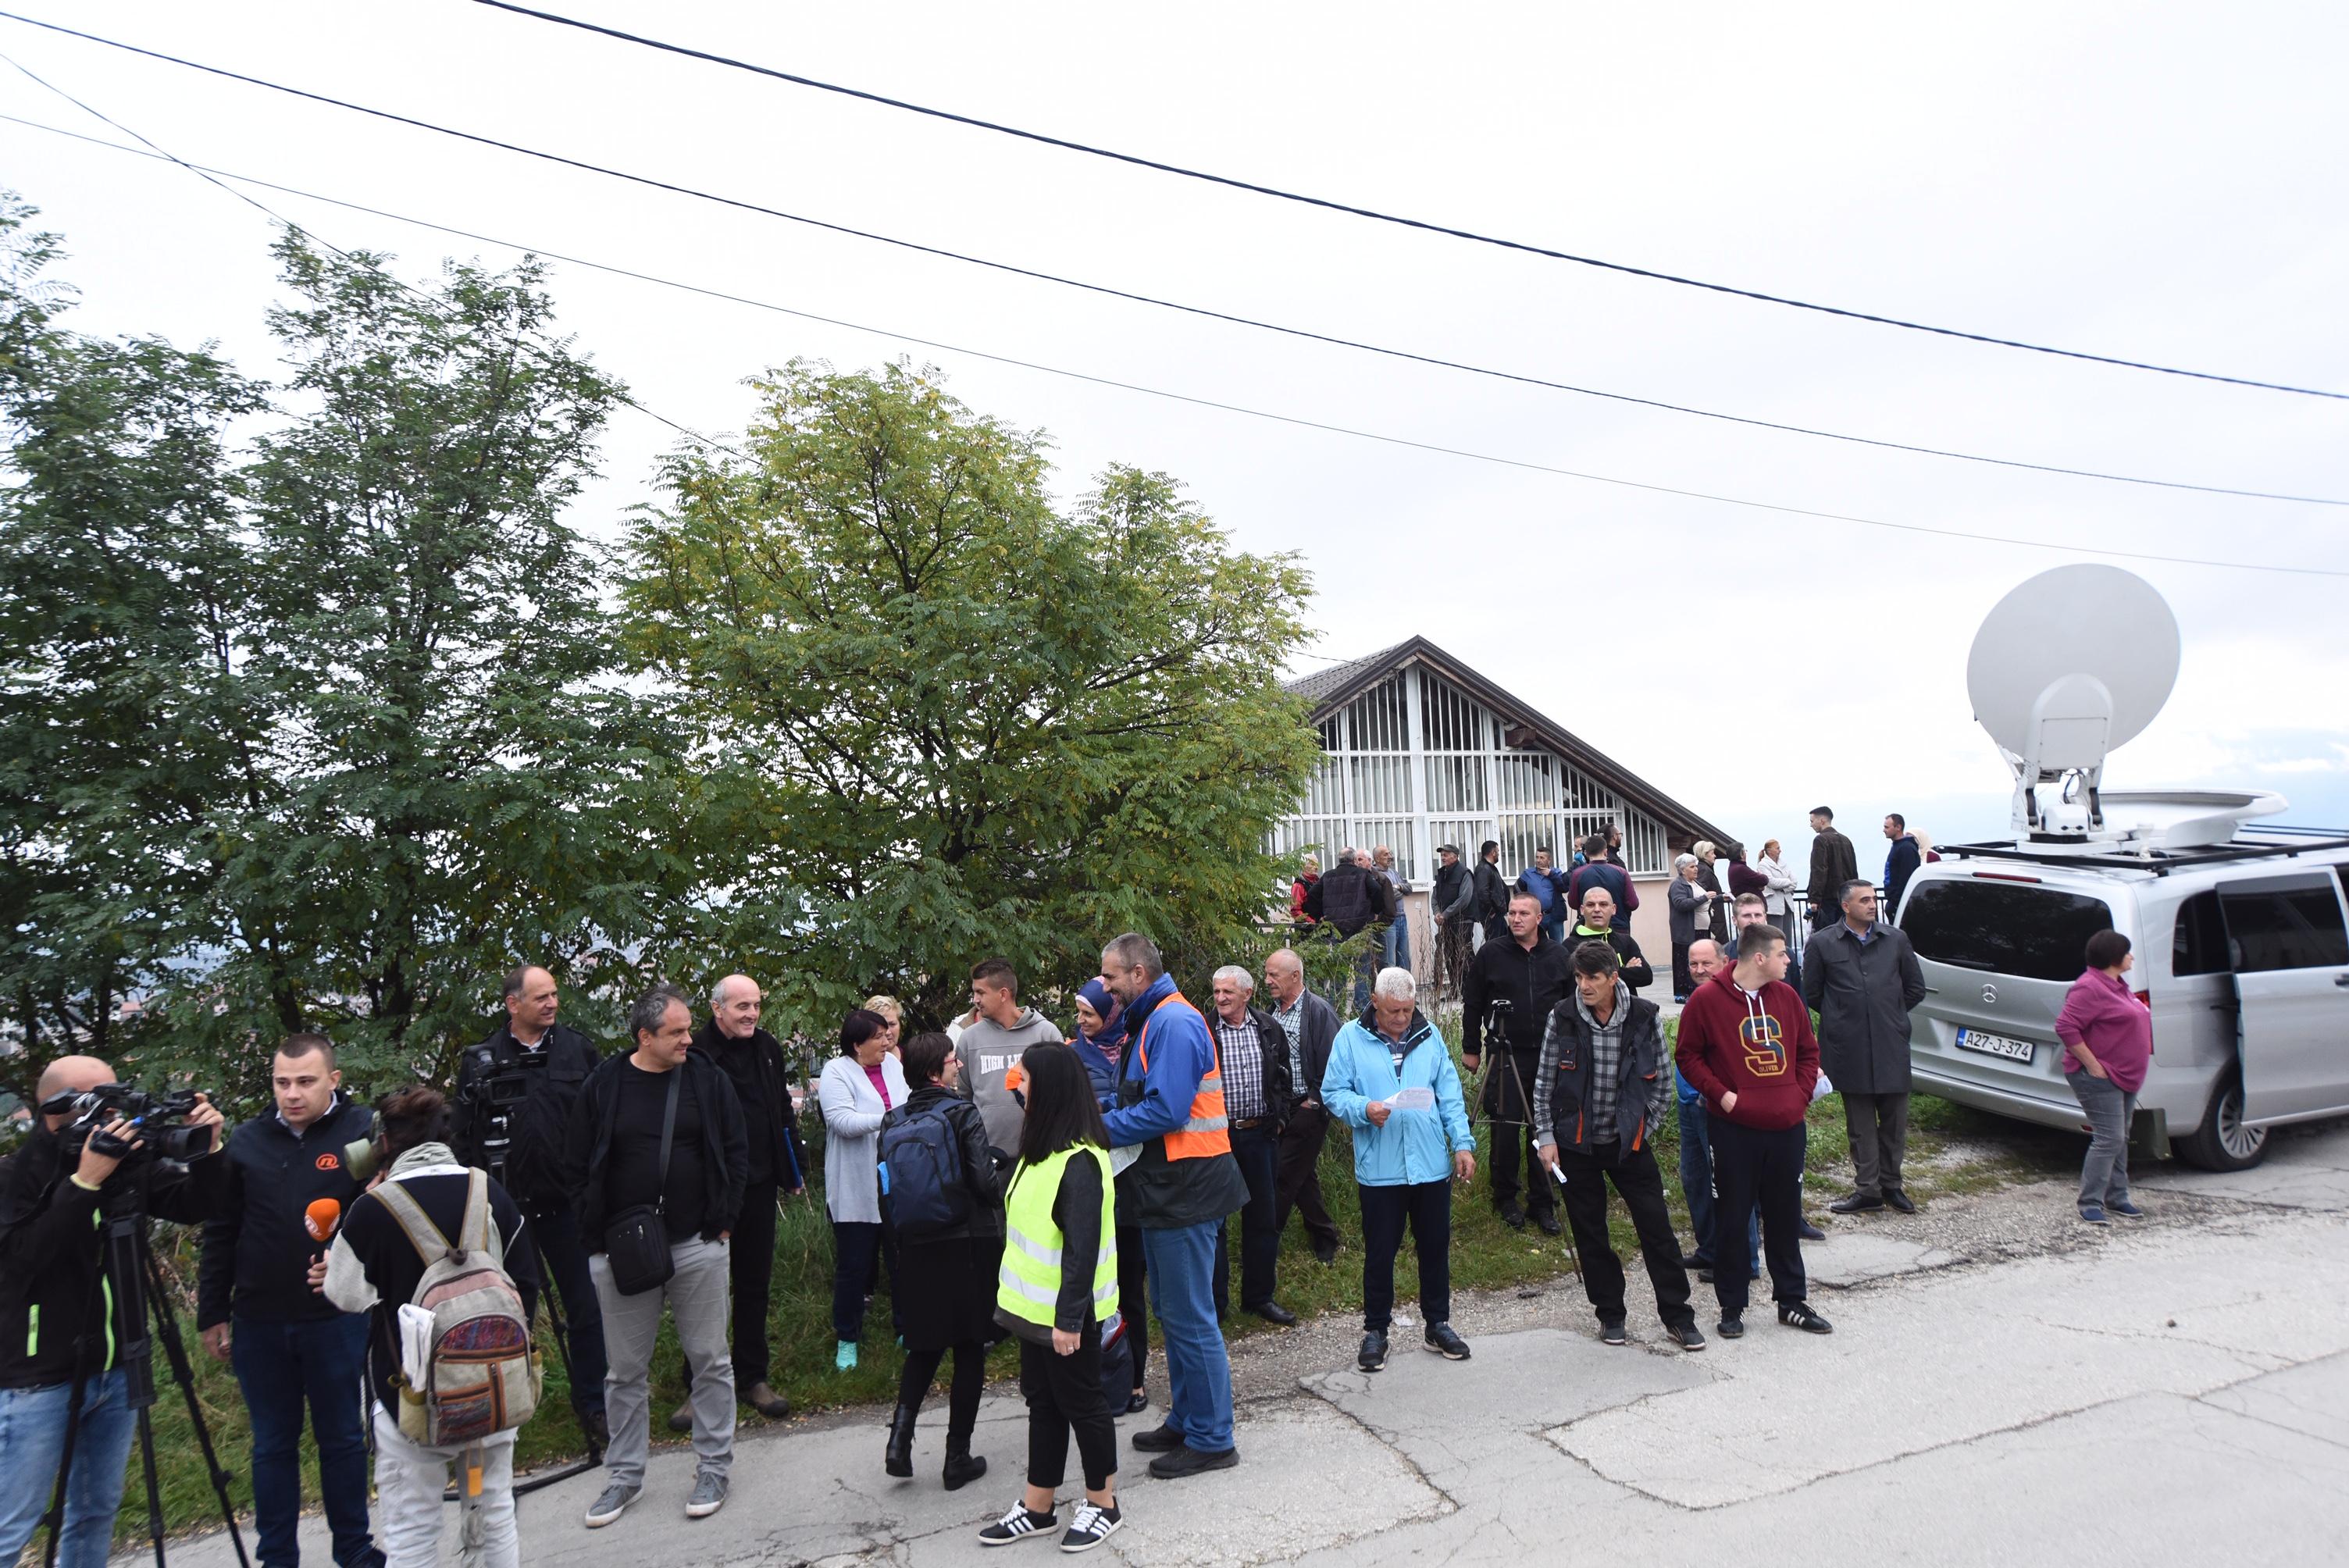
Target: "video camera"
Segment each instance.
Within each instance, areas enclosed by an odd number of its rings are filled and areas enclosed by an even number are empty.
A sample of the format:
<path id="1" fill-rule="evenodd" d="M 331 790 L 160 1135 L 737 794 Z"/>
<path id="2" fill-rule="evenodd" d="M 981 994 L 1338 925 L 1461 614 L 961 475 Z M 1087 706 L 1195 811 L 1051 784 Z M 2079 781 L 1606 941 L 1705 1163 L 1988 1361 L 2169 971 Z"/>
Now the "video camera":
<path id="1" fill-rule="evenodd" d="M 68 1163 L 77 1160 L 85 1142 L 102 1155 L 119 1160 L 157 1158 L 183 1162 L 199 1158 L 212 1150 L 213 1127 L 184 1125 L 184 1118 L 200 1104 L 196 1090 L 183 1090 L 159 1096 L 128 1084 L 111 1083 L 79 1091 L 67 1090 L 40 1104 L 45 1115 L 69 1115 L 72 1119 L 59 1131 Z M 105 1130 L 116 1119 L 129 1121 L 140 1142 Z"/>
<path id="2" fill-rule="evenodd" d="M 459 1099 L 468 1109 L 481 1163 L 502 1181 L 506 1155 L 512 1147 L 512 1109 L 529 1097 L 533 1079 L 546 1068 L 547 1051 L 523 1052 L 502 1063 L 487 1044 L 474 1047 L 469 1054 L 474 1073 L 463 1085 Z"/>
<path id="3" fill-rule="evenodd" d="M 1495 995 L 1488 998 L 1482 1025 L 1488 1049 L 1510 1049 L 1514 1043 L 1509 1037 L 1509 1026 L 1514 1016 L 1514 999 L 1506 995 Z"/>

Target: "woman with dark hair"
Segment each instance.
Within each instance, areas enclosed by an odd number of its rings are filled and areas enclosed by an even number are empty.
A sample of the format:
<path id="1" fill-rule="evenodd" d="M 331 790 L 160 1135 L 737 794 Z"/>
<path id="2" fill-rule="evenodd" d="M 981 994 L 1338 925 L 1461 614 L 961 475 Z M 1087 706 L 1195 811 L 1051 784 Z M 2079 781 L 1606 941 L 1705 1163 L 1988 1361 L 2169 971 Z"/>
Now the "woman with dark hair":
<path id="1" fill-rule="evenodd" d="M 878 1193 L 878 1133 L 887 1113 L 908 1099 L 905 1076 L 897 1057 L 887 1052 L 888 1020 L 859 1007 L 848 1012 L 841 1031 L 841 1054 L 823 1067 L 818 1087 L 819 1103 L 826 1125 L 825 1191 L 836 1246 L 833 1314 L 836 1340 L 835 1370 L 845 1371 L 856 1367 L 864 1315 L 885 1257 L 891 1270 L 893 1320 L 903 1315 L 893 1247 L 885 1228 Z"/>
<path id="2" fill-rule="evenodd" d="M 2066 1079 L 2086 1113 L 2092 1135 L 2076 1202 L 2083 1222 L 2107 1224 L 2112 1214 L 2137 1220 L 2144 1214 L 2130 1200 L 2127 1161 L 2129 1130 L 2152 1054 L 2150 1013 L 2123 978 L 2135 963 L 2128 937 L 2108 928 L 2091 934 L 2085 950 L 2085 972 L 2072 985 L 2055 1024 Z"/>
<path id="3" fill-rule="evenodd" d="M 979 1532 L 983 1544 L 1004 1544 L 1055 1527 L 1056 1491 L 1064 1478 L 1070 1436 L 1075 1432 L 1086 1491 L 1061 1542 L 1063 1552 L 1086 1551 L 1110 1537 L 1123 1523 L 1115 1497 L 1115 1432 L 1100 1385 L 1102 1324 L 1118 1310 L 1115 1225 L 1109 1157 L 1099 1105 L 1077 1055 L 1063 1044 L 1030 1046 L 1021 1058 L 1026 1104 L 1018 1162 L 1011 1178 L 1006 1206 L 1007 1233 L 995 1319 L 1021 1340 L 1021 1388 L 1030 1414 L 1025 1493 L 1000 1518 Z"/>
<path id="4" fill-rule="evenodd" d="M 892 1290 L 903 1300 L 902 1323 L 906 1355 L 885 1457 L 885 1470 L 892 1476 L 911 1476 L 913 1439 L 920 1408 L 947 1351 L 952 1350 L 953 1365 L 943 1478 L 946 1490 L 954 1491 L 986 1473 L 987 1460 L 970 1455 L 970 1445 L 984 1383 L 988 1346 L 999 1335 L 992 1319 L 1003 1242 L 1003 1181 L 978 1109 L 957 1093 L 960 1061 L 944 1033 L 917 1035 L 902 1047 L 903 1069 L 911 1092 L 904 1104 L 889 1111 L 884 1127 L 897 1127 L 918 1116 L 942 1117 L 957 1150 L 969 1212 L 967 1220 L 898 1239 Z"/>
<path id="5" fill-rule="evenodd" d="M 1135 1221 L 1130 1180 L 1122 1178 L 1116 1182 L 1118 1200 L 1117 1240 L 1121 1307 L 1132 1366 L 1131 1391 L 1117 1414 L 1134 1414 L 1147 1408 L 1146 1375 L 1148 1348 L 1145 1266 L 1140 1229 Z M 1128 1041 L 1120 1005 L 1096 977 L 1087 981 L 1077 995 L 1076 1032 L 1068 1042 L 1086 1069 L 1098 1105 L 1105 1112 L 1115 1108 L 1119 1066 Z"/>

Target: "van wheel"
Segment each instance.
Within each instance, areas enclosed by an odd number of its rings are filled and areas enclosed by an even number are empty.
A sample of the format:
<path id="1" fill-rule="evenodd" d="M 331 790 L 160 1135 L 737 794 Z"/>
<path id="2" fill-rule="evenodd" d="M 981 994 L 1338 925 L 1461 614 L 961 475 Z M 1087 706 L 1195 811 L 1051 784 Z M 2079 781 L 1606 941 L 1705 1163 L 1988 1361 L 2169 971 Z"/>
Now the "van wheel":
<path id="1" fill-rule="evenodd" d="M 2177 1147 L 2184 1159 L 2197 1166 L 2215 1171 L 2239 1171 L 2257 1165 L 2264 1159 L 2268 1149 L 2268 1128 L 2247 1128 L 2243 1123 L 2243 1095 L 2240 1069 L 2230 1070 L 2216 1087 L 2200 1125 Z"/>

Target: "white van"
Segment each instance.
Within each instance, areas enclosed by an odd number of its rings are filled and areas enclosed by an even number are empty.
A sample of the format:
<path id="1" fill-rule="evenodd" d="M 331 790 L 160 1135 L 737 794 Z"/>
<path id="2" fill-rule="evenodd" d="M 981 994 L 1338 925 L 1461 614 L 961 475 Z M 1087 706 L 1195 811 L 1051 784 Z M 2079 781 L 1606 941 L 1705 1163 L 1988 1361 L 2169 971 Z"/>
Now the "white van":
<path id="1" fill-rule="evenodd" d="M 1964 1104 L 2057 1128 L 2080 1129 L 2083 1112 L 2065 1081 L 2054 1026 L 2091 933 L 2108 926 L 2129 935 L 2137 962 L 2129 978 L 2153 1014 L 2154 1060 L 2140 1101 L 2137 1139 L 2212 1170 L 2246 1168 L 2264 1157 L 2271 1126 L 2349 1113 L 2349 837 L 2315 830 L 2227 823 L 2234 830 L 2215 843 L 2163 846 L 2012 842 L 1947 846 L 1907 884 L 1896 920 L 1913 944 L 1930 991 L 1913 1015 L 1912 1056 L 1917 1088 Z M 2168 795 L 2165 804 L 2187 806 L 2195 797 Z"/>

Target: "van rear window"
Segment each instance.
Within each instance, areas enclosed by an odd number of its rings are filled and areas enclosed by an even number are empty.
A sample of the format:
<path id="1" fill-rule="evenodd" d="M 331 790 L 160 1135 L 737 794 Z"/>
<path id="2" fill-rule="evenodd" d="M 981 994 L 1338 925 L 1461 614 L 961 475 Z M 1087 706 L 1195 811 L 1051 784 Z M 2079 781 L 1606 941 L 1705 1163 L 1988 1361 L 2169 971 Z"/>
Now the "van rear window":
<path id="1" fill-rule="evenodd" d="M 1923 882 L 1910 890 L 1899 923 L 1920 957 L 1969 969 L 2047 981 L 2069 982 L 2084 972 L 2085 942 L 2094 933 L 2113 926 L 2111 909 L 2102 899 L 2039 886 L 1966 879 Z"/>

